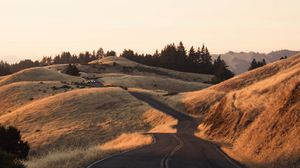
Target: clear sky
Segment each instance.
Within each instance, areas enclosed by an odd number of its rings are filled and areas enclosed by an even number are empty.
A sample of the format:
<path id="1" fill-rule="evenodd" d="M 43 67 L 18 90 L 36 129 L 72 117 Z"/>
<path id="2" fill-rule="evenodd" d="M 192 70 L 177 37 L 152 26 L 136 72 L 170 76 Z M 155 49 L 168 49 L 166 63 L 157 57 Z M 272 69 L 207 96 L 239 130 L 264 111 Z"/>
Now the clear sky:
<path id="1" fill-rule="evenodd" d="M 183 41 L 186 46 L 206 44 L 212 53 L 222 53 L 230 50 L 237 51 L 251 51 L 268 52 L 273 50 L 286 49 L 300 50 L 300 0 L 0 0 L 0 59 L 12 62 L 27 58 L 38 59 L 44 56 L 51 56 L 66 50 L 76 54 L 80 51 L 91 50 L 101 47 L 105 49 L 113 49 L 119 53 L 125 48 L 129 48 L 139 52 L 151 53 L 169 43 Z"/>

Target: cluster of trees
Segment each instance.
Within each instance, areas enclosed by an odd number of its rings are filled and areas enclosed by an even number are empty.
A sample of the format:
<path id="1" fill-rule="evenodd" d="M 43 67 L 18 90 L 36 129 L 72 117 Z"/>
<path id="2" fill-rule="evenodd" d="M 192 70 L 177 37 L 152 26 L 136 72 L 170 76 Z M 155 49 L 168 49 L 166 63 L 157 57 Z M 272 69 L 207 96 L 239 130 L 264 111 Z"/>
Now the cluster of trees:
<path id="1" fill-rule="evenodd" d="M 9 64 L 5 62 L 1 61 L 0 62 L 0 76 L 7 75 L 27 68 L 41 66 L 45 66 L 55 64 L 76 64 L 74 63 L 86 64 L 91 61 L 102 58 L 106 56 L 116 56 L 116 52 L 114 51 L 108 51 L 106 52 L 101 48 L 96 51 L 91 52 L 91 53 L 87 51 L 83 53 L 77 54 L 79 55 L 73 54 L 69 52 L 63 52 L 60 54 L 54 57 L 48 57 L 46 56 L 41 59 L 41 61 L 33 61 L 29 59 L 23 60 L 18 63 L 13 64 Z"/>
<path id="2" fill-rule="evenodd" d="M 19 130 L 16 128 L 11 126 L 9 127 L 0 126 L 0 166 L 12 168 L 22 168 L 26 167 L 19 161 L 26 159 L 28 155 L 30 148 L 27 142 L 25 142 L 21 139 L 21 135 Z"/>
<path id="3" fill-rule="evenodd" d="M 255 69 L 266 65 L 266 62 L 264 58 L 262 61 L 258 61 L 255 59 L 253 59 L 251 63 L 249 68 L 248 69 L 249 71 Z"/>
<path id="4" fill-rule="evenodd" d="M 114 51 L 107 51 L 106 54 L 102 48 L 101 48 L 96 51 L 94 51 L 91 53 L 87 51 L 78 55 L 73 54 L 73 55 L 69 52 L 63 52 L 59 55 L 55 56 L 54 58 L 50 57 L 43 57 L 41 61 L 40 62 L 41 65 L 61 64 L 73 64 L 75 63 L 86 64 L 91 61 L 95 60 L 108 56 L 116 56 L 116 52 Z"/>
<path id="5" fill-rule="evenodd" d="M 34 61 L 30 60 L 26 59 L 28 60 L 23 60 L 18 63 L 13 64 L 9 64 L 5 62 L 1 61 L 0 62 L 0 76 L 7 75 L 27 68 L 40 66 L 40 65 L 39 61 Z"/>
<path id="6" fill-rule="evenodd" d="M 234 76 L 233 72 L 231 72 L 225 62 L 221 59 L 220 55 L 216 60 L 213 60 L 207 48 L 203 45 L 201 48 L 199 47 L 196 49 L 192 46 L 188 52 L 186 50 L 182 42 L 180 42 L 179 45 L 171 44 L 167 45 L 161 52 L 156 51 L 153 55 L 147 54 L 140 54 L 136 53 L 132 50 L 124 50 L 121 56 L 126 58 L 146 65 L 167 68 L 179 71 L 188 72 L 208 74 L 212 74 L 217 77 L 216 82 L 219 82 L 230 78 Z"/>

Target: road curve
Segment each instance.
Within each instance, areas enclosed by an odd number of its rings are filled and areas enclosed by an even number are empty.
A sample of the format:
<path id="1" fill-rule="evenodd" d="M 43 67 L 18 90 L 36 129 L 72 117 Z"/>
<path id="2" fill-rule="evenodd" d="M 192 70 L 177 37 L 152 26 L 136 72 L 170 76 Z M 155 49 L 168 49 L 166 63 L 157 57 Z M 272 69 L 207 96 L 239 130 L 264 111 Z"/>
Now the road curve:
<path id="1" fill-rule="evenodd" d="M 229 158 L 226 154 L 222 153 L 218 146 L 208 141 L 200 139 L 194 136 L 198 124 L 196 119 L 182 113 L 180 113 L 173 109 L 151 98 L 138 93 L 131 93 L 132 95 L 141 100 L 146 102 L 153 107 L 158 109 L 178 119 L 177 132 L 173 134 L 165 133 L 157 133 L 152 135 L 155 137 L 156 143 L 145 147 L 134 150 L 99 161 L 89 166 L 89 168 L 241 168 L 242 166 L 235 161 Z"/>

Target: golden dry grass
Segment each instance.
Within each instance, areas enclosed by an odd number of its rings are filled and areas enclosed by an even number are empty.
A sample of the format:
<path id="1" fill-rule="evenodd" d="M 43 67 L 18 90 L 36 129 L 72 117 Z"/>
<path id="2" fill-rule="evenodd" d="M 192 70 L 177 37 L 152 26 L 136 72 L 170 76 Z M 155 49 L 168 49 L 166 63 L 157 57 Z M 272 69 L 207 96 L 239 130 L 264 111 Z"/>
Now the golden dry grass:
<path id="1" fill-rule="evenodd" d="M 11 83 L 23 81 L 57 81 L 76 82 L 80 82 L 85 81 L 83 78 L 71 76 L 52 70 L 46 68 L 42 68 L 38 67 L 39 68 L 32 68 L 26 69 L 10 75 L 1 78 L 0 82 L 0 86 L 6 85 Z"/>
<path id="2" fill-rule="evenodd" d="M 111 139 L 121 133 L 141 131 L 147 131 L 159 124 L 151 121 L 157 119 L 163 120 L 169 117 L 157 111 L 152 109 L 146 104 L 141 102 L 122 89 L 114 88 L 96 88 L 94 89 L 81 89 L 58 94 L 35 101 L 7 114 L 0 116 L 0 123 L 7 125 L 14 125 L 18 127 L 24 136 L 25 140 L 29 141 L 33 152 L 41 153 L 53 147 L 80 146 L 84 146 L 96 143 L 104 142 Z M 155 116 L 150 121 L 147 116 L 149 109 L 151 114 Z M 134 112 L 131 108 L 134 107 Z"/>
<path id="3" fill-rule="evenodd" d="M 125 71 L 125 73 L 133 75 L 137 75 L 156 76 L 162 76 L 171 78 L 180 79 L 185 81 L 202 82 L 208 82 L 212 81 L 213 75 L 201 74 L 182 72 L 172 70 L 158 67 L 153 67 L 140 64 L 127 59 L 122 57 L 105 57 L 103 59 L 91 62 L 90 65 L 103 65 L 104 68 L 106 68 L 105 73 L 124 73 L 124 67 L 127 68 L 131 69 L 130 73 Z M 114 67 L 113 65 L 114 61 L 117 65 Z"/>
<path id="4" fill-rule="evenodd" d="M 126 150 L 135 148 L 135 147 L 147 145 L 151 144 L 153 140 L 151 136 L 152 135 L 145 135 L 138 133 L 134 133 L 130 134 L 121 134 L 119 137 L 115 139 L 100 145 L 99 148 L 104 151 L 109 151 Z"/>
<path id="5" fill-rule="evenodd" d="M 209 87 L 211 85 L 198 82 L 189 82 L 170 78 L 157 76 L 149 76 L 127 75 L 120 75 L 118 76 L 114 75 L 112 76 L 108 76 L 100 78 L 100 80 L 104 85 L 115 86 L 120 86 L 128 88 L 133 88 L 133 87 L 152 90 L 164 90 L 170 92 L 184 92 L 189 91 L 198 90 Z"/>
<path id="6" fill-rule="evenodd" d="M 38 82 L 19 82 L 0 87 L 0 91 L 7 91 L 4 93 L 15 93 L 18 100 L 24 101 L 19 105 L 15 106 L 13 111 L 0 115 L 0 123 L 6 125 L 12 125 L 19 128 L 25 140 L 28 141 L 31 147 L 30 159 L 26 164 L 30 167 L 34 168 L 39 167 L 75 167 L 79 165 L 84 165 L 113 153 L 144 145 L 151 143 L 151 137 L 135 133 L 138 132 L 145 132 L 160 128 L 166 132 L 174 131 L 171 125 L 176 124 L 176 120 L 138 100 L 132 96 L 125 90 L 118 88 L 95 88 L 71 90 L 67 92 L 61 92 L 57 91 L 55 94 L 47 95 L 48 93 L 35 94 L 35 90 L 54 85 L 61 85 L 61 83 L 55 82 L 45 82 L 41 84 Z M 29 101 L 25 95 L 34 95 L 36 99 Z M 7 98 L 7 101 L 12 101 L 12 99 Z M 14 89 L 17 87 L 22 87 L 19 89 Z M 104 142 L 105 144 L 101 147 Z"/>
<path id="7" fill-rule="evenodd" d="M 145 135 L 137 133 L 133 133 L 131 134 L 123 134 L 115 139 L 111 141 L 104 143 L 106 144 L 92 146 L 87 148 L 83 148 L 65 149 L 62 151 L 54 151 L 48 152 L 48 154 L 42 157 L 33 158 L 29 161 L 25 161 L 24 164 L 29 168 L 53 168 L 51 167 L 60 168 L 80 168 L 85 167 L 89 164 L 95 161 L 103 158 L 109 155 L 123 151 L 129 150 L 146 145 L 152 144 L 152 137 L 149 135 Z"/>
<path id="8" fill-rule="evenodd" d="M 27 104 L 42 98 L 56 94 L 67 90 L 69 89 L 53 89 L 53 87 L 60 88 L 65 85 L 60 82 L 52 81 L 31 82 L 25 81 L 27 82 L 18 82 L 6 85 L 0 87 L 0 116 L 2 115 L 13 111 L 20 107 L 21 107 Z M 76 87 L 71 85 L 70 85 L 70 87 Z"/>
<path id="9" fill-rule="evenodd" d="M 205 119 L 199 127 L 201 134 L 214 140 L 232 146 L 225 150 L 233 157 L 250 167 L 294 167 L 299 166 L 300 150 L 300 103 L 300 55 L 284 60 L 282 60 L 250 72 L 246 73 L 224 82 L 201 91 L 185 93 L 173 96 L 167 101 L 178 101 L 172 104 L 184 104 L 186 113 L 191 113 L 197 115 L 205 115 Z"/>

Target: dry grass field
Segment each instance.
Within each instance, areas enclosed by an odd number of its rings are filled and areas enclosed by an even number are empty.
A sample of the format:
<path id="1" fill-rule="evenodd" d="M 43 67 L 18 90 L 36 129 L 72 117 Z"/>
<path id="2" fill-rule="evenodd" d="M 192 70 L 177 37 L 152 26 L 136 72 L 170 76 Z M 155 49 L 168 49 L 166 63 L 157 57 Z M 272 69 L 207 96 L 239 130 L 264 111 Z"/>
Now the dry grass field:
<path id="1" fill-rule="evenodd" d="M 196 90 L 200 90 L 204 88 L 206 88 L 210 86 L 210 84 L 208 84 L 197 82 L 189 82 L 171 78 L 165 77 L 156 76 L 128 75 L 121 75 L 117 76 L 109 76 L 103 77 L 99 79 L 104 85 L 111 86 L 119 86 L 127 88 L 135 88 L 133 87 L 140 88 L 150 90 L 162 90 L 170 92 L 183 92 Z"/>
<path id="2" fill-rule="evenodd" d="M 211 85 L 204 83 L 211 80 L 213 76 L 178 72 L 161 68 L 153 68 L 135 63 L 124 58 L 114 57 L 108 57 L 96 62 L 92 62 L 88 65 L 77 65 L 82 77 L 69 76 L 61 72 L 69 65 L 63 64 L 44 67 L 31 68 L 0 78 L 0 124 L 17 126 L 20 130 L 24 138 L 31 145 L 30 159 L 24 163 L 30 168 L 66 167 L 82 167 L 93 161 L 117 152 L 145 145 L 152 143 L 152 137 L 141 133 L 150 132 L 158 132 L 173 133 L 177 131 L 171 126 L 178 124 L 176 120 L 153 108 L 130 95 L 128 91 L 120 88 L 136 88 L 149 89 L 149 93 L 158 91 L 166 93 L 198 90 Z M 89 79 L 97 80 L 107 87 L 97 88 L 87 85 Z M 193 80 L 198 82 L 189 82 Z"/>
<path id="3" fill-rule="evenodd" d="M 202 123 L 199 127 L 201 133 L 198 136 L 206 137 L 226 145 L 228 148 L 223 149 L 233 157 L 250 167 L 295 167 L 299 165 L 300 151 L 300 103 L 300 54 L 285 60 L 281 60 L 258 69 L 251 71 L 209 88 L 200 91 L 184 93 L 166 97 L 164 101 L 172 105 L 183 107 L 186 112 L 192 114 L 205 117 Z"/>
<path id="4" fill-rule="evenodd" d="M 68 65 L 55 65 L 42 68 L 35 68 L 27 69 L 11 75 L 0 78 L 0 124 L 17 126 L 26 140 L 31 145 L 30 159 L 24 163 L 30 168 L 45 168 L 56 167 L 60 168 L 75 167 L 82 167 L 94 161 L 112 154 L 152 143 L 152 137 L 142 133 L 149 132 L 159 132 L 172 133 L 177 132 L 172 126 L 177 124 L 177 120 L 161 112 L 156 110 L 132 96 L 129 92 L 139 92 L 152 97 L 178 110 L 203 119 L 199 126 L 197 136 L 215 141 L 221 144 L 225 152 L 242 163 L 250 167 L 294 167 L 299 164 L 300 148 L 300 118 L 299 113 L 300 89 L 300 55 L 279 61 L 246 73 L 214 86 L 203 83 L 211 80 L 212 76 L 185 73 L 140 65 L 124 58 L 114 57 L 105 58 L 99 61 L 92 62 L 88 65 L 77 65 L 81 73 L 81 77 L 73 77 L 60 72 Z M 86 84 L 89 79 L 95 79 L 107 87 L 91 87 Z M 198 82 L 190 82 L 194 80 Z"/>
<path id="5" fill-rule="evenodd" d="M 48 153 L 52 150 L 54 154 L 61 154 L 57 151 L 84 149 L 88 150 L 93 146 L 107 142 L 125 133 L 146 132 L 160 125 L 172 124 L 172 118 L 160 112 L 153 109 L 146 104 L 136 99 L 127 92 L 119 88 L 91 88 L 87 89 L 78 89 L 53 95 L 28 102 L 27 104 L 9 113 L 4 114 L 0 116 L 0 123 L 6 125 L 13 125 L 18 127 L 21 131 L 24 137 L 31 145 L 31 156 L 38 156 L 51 157 Z M 144 143 L 149 145 L 149 139 Z M 119 142 L 118 148 L 123 145 Z M 33 162 L 38 163 L 38 159 Z"/>
<path id="6" fill-rule="evenodd" d="M 71 76 L 52 70 L 45 68 L 30 68 L 18 72 L 11 75 L 6 76 L 0 79 L 0 86 L 6 85 L 11 83 L 23 81 L 57 81 L 76 82 L 83 82 L 84 80 L 83 78 Z"/>
<path id="7" fill-rule="evenodd" d="M 90 64 L 101 69 L 102 67 L 103 72 L 108 73 L 123 73 L 131 75 L 135 75 L 154 76 L 159 76 L 166 77 L 183 80 L 183 81 L 187 81 L 200 82 L 207 83 L 211 82 L 213 77 L 212 75 L 200 74 L 181 72 L 163 68 L 157 67 L 153 67 L 144 65 L 134 62 L 122 57 L 105 57 L 103 59 L 91 62 Z M 112 65 L 115 63 L 115 66 Z"/>
<path id="8" fill-rule="evenodd" d="M 113 87 L 93 88 L 86 85 L 87 81 L 85 78 L 66 75 L 60 72 L 68 65 L 55 65 L 43 68 L 30 68 L 11 75 L 5 76 L 0 79 L 0 124 L 7 125 L 12 125 L 19 128 L 25 140 L 31 145 L 30 159 L 24 163 L 30 168 L 40 168 L 59 167 L 63 168 L 72 167 L 81 167 L 101 158 L 112 154 L 118 152 L 134 148 L 152 143 L 152 136 L 141 134 L 147 132 L 176 132 L 172 126 L 176 124 L 176 120 L 153 108 L 130 95 L 127 91 L 117 87 Z M 94 74 L 101 77 L 105 76 L 105 73 L 99 73 L 90 65 L 78 65 L 79 68 L 85 70 L 87 75 Z"/>
<path id="9" fill-rule="evenodd" d="M 26 81 L 24 82 L 19 82 L 13 83 L 0 87 L 0 98 L 1 96 L 0 102 L 1 106 L 0 107 L 0 115 L 2 115 L 11 112 L 24 105 L 37 99 L 50 96 L 58 93 L 67 91 L 71 89 L 72 88 L 65 88 L 62 86 L 66 85 L 60 82 L 56 81 L 49 81 L 37 82 L 39 81 L 33 82 Z"/>

